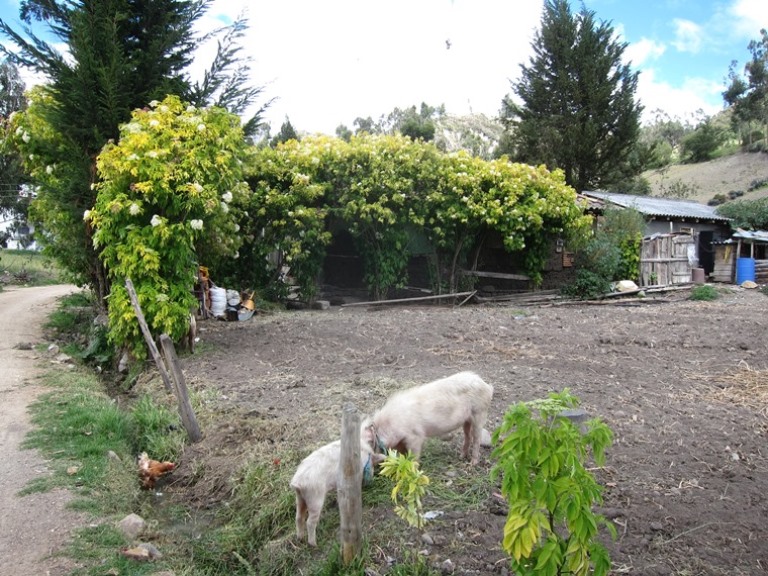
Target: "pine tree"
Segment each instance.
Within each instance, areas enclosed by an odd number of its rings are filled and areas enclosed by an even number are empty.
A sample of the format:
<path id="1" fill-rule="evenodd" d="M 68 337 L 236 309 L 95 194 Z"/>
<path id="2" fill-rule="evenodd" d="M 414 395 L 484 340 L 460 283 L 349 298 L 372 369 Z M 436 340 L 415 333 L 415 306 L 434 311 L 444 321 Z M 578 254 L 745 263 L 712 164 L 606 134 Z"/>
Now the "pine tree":
<path id="1" fill-rule="evenodd" d="M 567 0 L 546 0 L 540 28 L 535 34 L 532 44 L 534 53 L 528 65 L 521 65 L 521 78 L 511 84 L 517 100 L 507 96 L 502 103 L 502 117 L 509 131 L 500 150 L 518 161 L 536 165 L 544 164 L 550 169 L 560 168 L 564 171 L 567 183 L 579 190 L 605 187 L 638 173 L 638 164 L 629 161 L 639 134 L 639 122 L 642 106 L 635 102 L 637 74 L 621 61 L 627 44 L 618 42 L 610 23 L 596 21 L 595 13 L 583 7 L 579 13 L 573 15 Z"/>

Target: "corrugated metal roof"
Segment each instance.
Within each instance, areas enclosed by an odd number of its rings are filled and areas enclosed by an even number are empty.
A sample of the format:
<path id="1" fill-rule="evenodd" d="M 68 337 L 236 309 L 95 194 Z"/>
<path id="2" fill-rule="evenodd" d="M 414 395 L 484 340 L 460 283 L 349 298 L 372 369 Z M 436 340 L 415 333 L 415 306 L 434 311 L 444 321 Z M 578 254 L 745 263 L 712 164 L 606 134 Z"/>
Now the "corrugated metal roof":
<path id="1" fill-rule="evenodd" d="M 757 231 L 745 230 L 739 228 L 733 235 L 733 238 L 737 238 L 756 241 L 764 242 L 768 242 L 768 231 L 764 231 L 760 230 Z"/>
<path id="2" fill-rule="evenodd" d="M 644 196 L 588 191 L 580 193 L 588 199 L 596 199 L 626 208 L 634 208 L 646 216 L 695 219 L 728 222 L 730 219 L 718 214 L 714 207 L 692 201 Z"/>

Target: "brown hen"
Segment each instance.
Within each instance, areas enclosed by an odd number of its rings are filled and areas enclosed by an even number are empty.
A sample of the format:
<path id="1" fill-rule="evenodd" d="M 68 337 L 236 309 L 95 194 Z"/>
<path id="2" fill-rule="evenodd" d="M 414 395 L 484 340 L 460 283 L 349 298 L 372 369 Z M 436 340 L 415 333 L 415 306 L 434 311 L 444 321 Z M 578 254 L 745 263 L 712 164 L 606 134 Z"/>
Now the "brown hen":
<path id="1" fill-rule="evenodd" d="M 138 463 L 139 469 L 139 476 L 141 480 L 143 488 L 148 489 L 154 488 L 157 480 L 175 468 L 175 463 L 167 461 L 163 462 L 155 460 L 149 458 L 146 452 L 140 455 Z"/>

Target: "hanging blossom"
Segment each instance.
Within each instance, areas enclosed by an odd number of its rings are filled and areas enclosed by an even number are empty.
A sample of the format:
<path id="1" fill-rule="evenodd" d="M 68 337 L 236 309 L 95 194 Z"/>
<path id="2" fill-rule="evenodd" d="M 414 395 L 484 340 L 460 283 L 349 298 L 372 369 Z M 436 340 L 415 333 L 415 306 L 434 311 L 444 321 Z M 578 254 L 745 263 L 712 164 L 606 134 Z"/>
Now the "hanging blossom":
<path id="1" fill-rule="evenodd" d="M 152 217 L 150 224 L 154 227 L 156 227 L 162 223 L 162 221 L 161 217 L 156 214 Z"/>
<path id="2" fill-rule="evenodd" d="M 202 230 L 203 228 L 203 221 L 200 219 L 193 219 L 190 221 L 190 225 L 193 230 Z"/>
<path id="3" fill-rule="evenodd" d="M 226 191 L 222 196 L 223 201 L 227 203 L 231 202 L 233 198 L 233 195 L 231 191 Z"/>
<path id="4" fill-rule="evenodd" d="M 138 204 L 134 202 L 130 205 L 129 209 L 129 213 L 133 216 L 135 216 L 139 214 L 141 210 Z"/>
<path id="5" fill-rule="evenodd" d="M 197 193 L 202 193 L 203 191 L 203 186 L 196 182 L 193 185 L 194 188 Z"/>
<path id="6" fill-rule="evenodd" d="M 83 220 L 87 221 L 89 219 L 91 212 L 91 210 L 85 210 L 83 216 Z"/>
<path id="7" fill-rule="evenodd" d="M 229 206 L 225 202 L 221 202 L 221 208 L 224 213 L 228 213 L 229 211 Z"/>

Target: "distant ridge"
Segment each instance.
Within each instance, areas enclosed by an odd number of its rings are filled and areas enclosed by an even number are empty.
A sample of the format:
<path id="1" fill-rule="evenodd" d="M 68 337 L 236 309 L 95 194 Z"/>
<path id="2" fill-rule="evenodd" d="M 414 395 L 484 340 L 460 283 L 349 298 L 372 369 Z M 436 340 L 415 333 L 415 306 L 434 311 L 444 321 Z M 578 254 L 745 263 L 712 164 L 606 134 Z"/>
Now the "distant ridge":
<path id="1" fill-rule="evenodd" d="M 686 199 L 706 204 L 716 195 L 721 194 L 726 196 L 733 191 L 740 191 L 744 193 L 740 198 L 752 200 L 768 196 L 768 153 L 761 152 L 753 153 L 740 153 L 722 157 L 711 161 L 695 164 L 682 164 L 669 166 L 665 171 L 657 170 L 646 171 L 642 175 L 651 183 L 652 195 L 658 196 L 663 187 L 668 187 L 671 183 L 678 181 L 696 188 L 695 194 Z M 762 181 L 767 184 L 756 190 L 748 191 L 755 181 Z"/>

